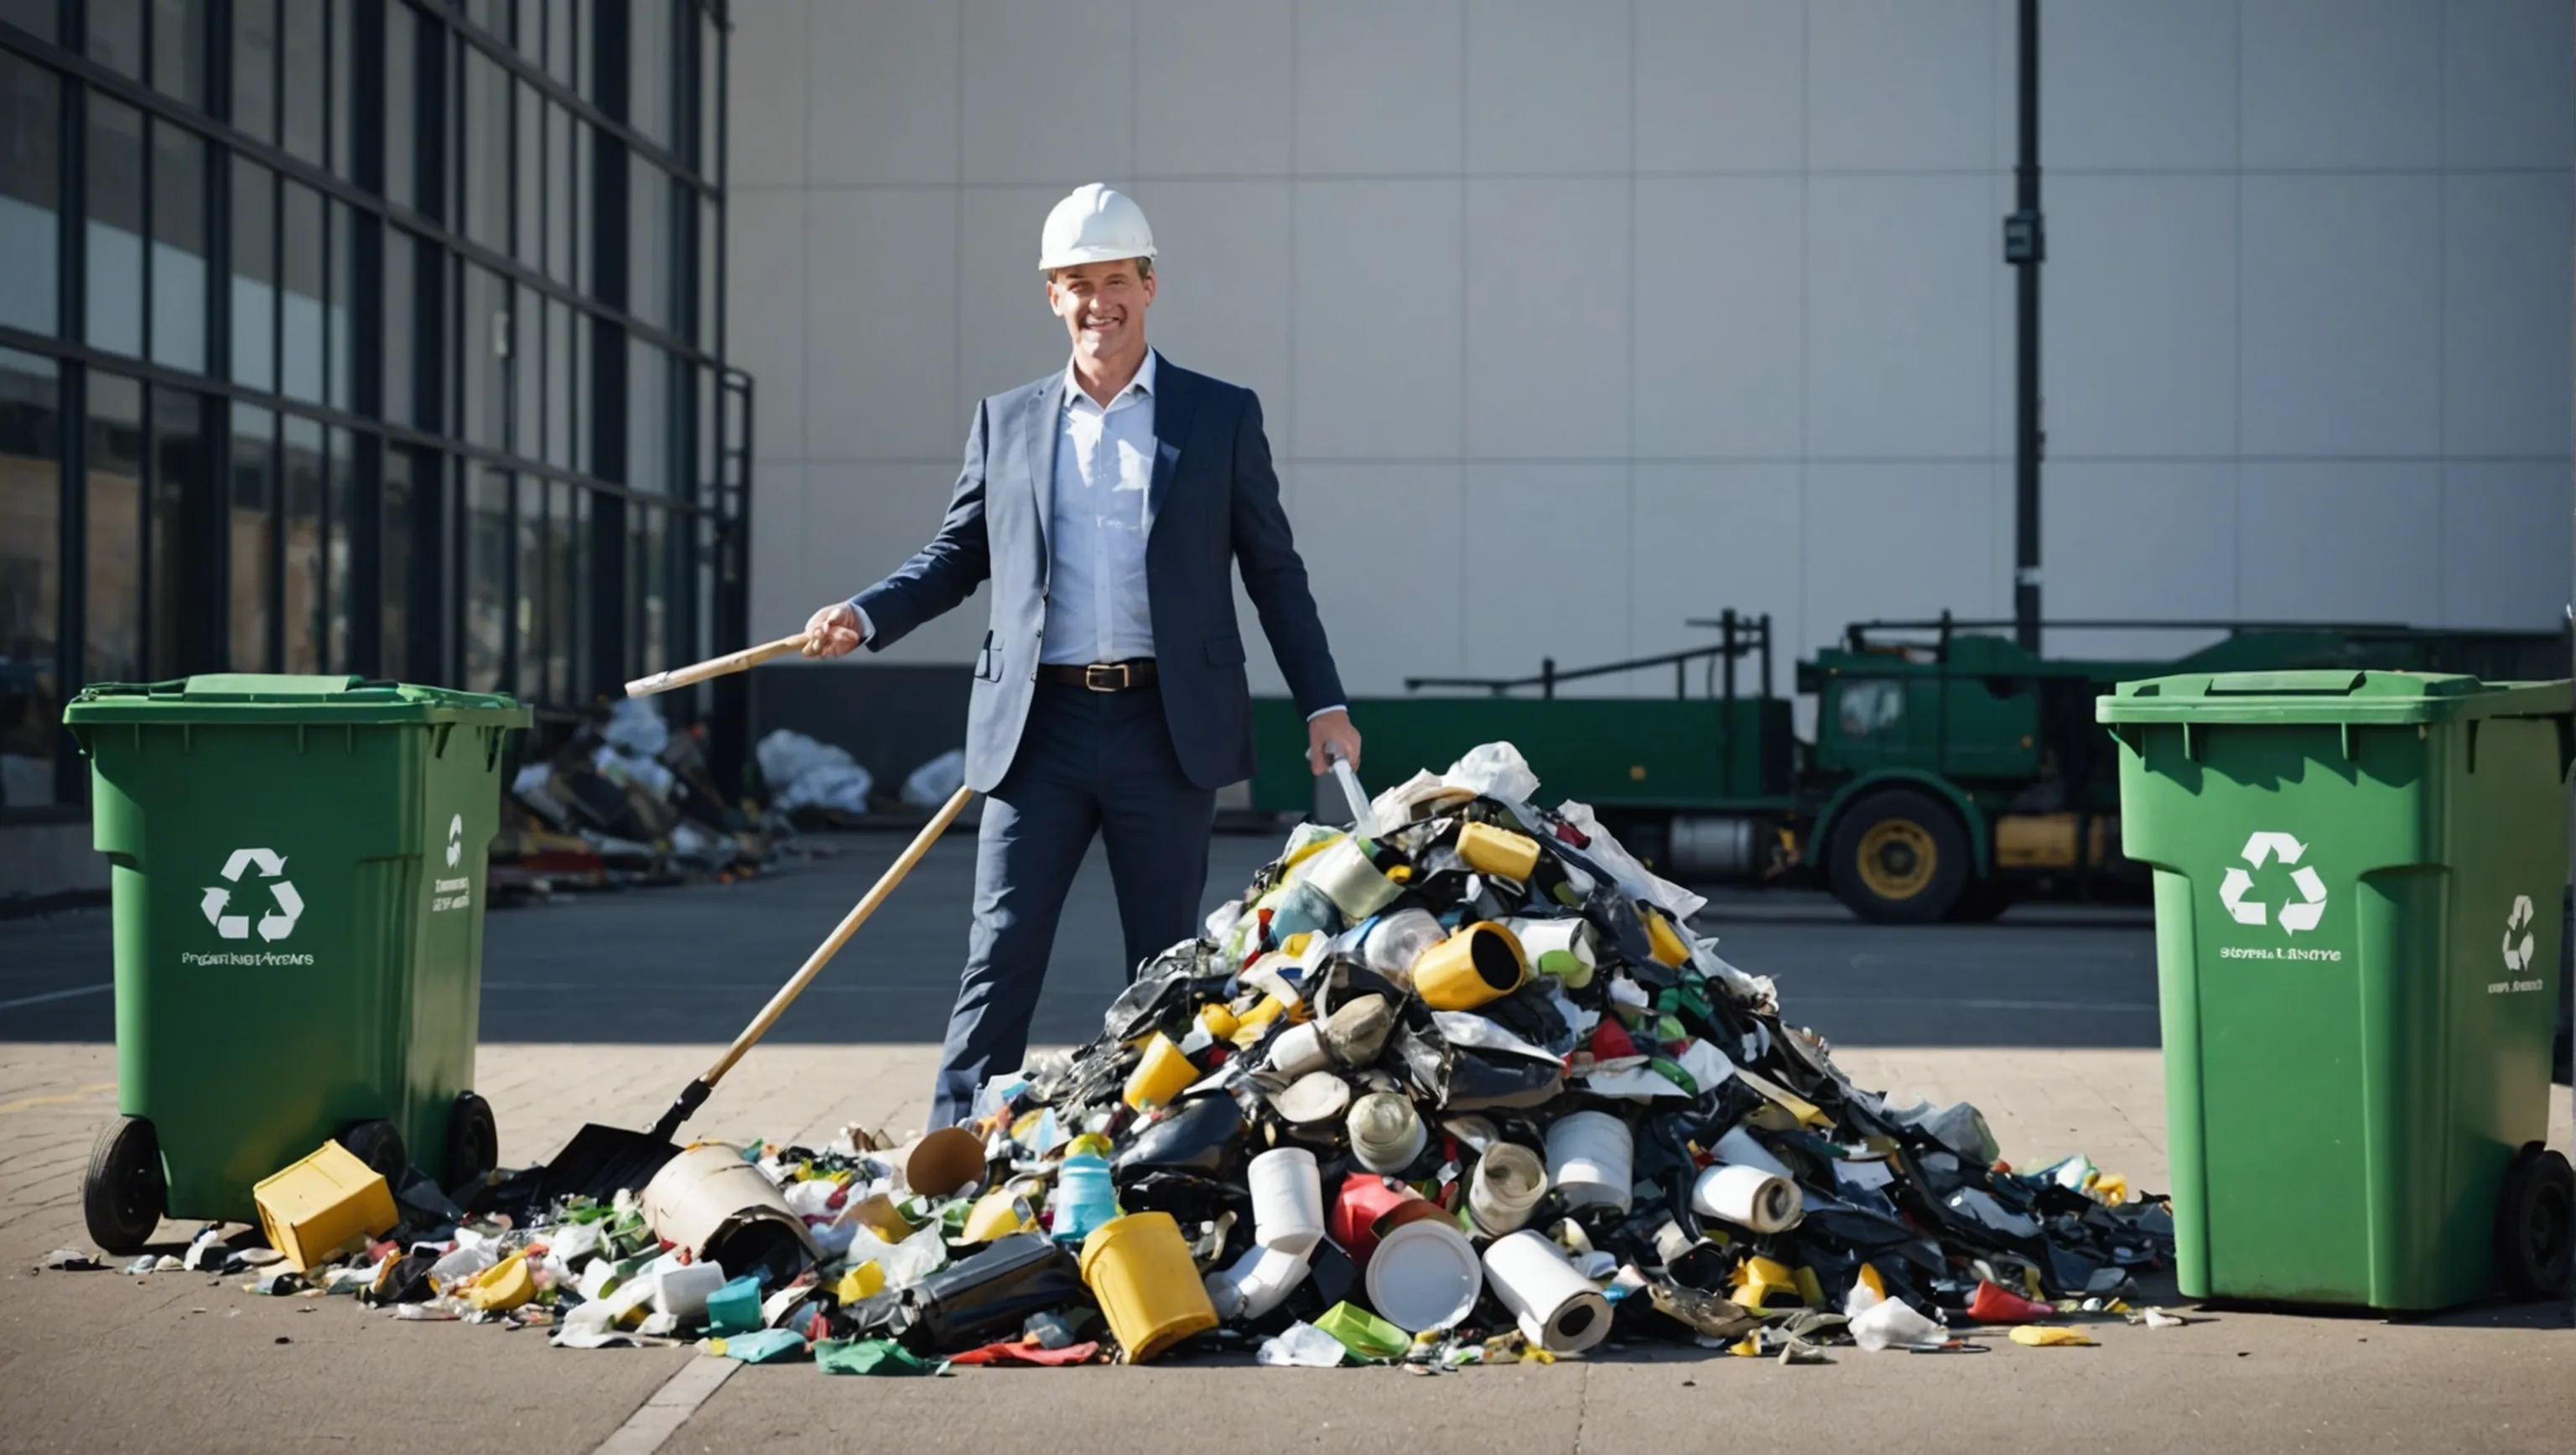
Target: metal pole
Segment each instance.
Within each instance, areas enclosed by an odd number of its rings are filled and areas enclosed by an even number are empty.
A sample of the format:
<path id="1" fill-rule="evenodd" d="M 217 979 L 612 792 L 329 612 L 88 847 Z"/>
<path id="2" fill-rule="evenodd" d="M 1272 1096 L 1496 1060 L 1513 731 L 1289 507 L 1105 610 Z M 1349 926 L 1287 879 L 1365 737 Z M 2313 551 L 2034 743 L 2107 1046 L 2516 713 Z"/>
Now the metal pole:
<path id="1" fill-rule="evenodd" d="M 2040 465 L 2044 452 L 2040 374 L 2040 271 L 2046 252 L 2044 218 L 2040 209 L 2038 0 L 2018 0 L 2018 157 L 2016 169 L 2016 211 L 2005 219 L 2005 261 L 2016 270 L 2016 477 L 2014 612 L 2016 643 L 2031 654 L 2041 651 Z"/>
<path id="2" fill-rule="evenodd" d="M 1721 621 L 1724 695 L 1730 705 L 1736 694 L 1736 659 L 1738 655 L 1736 635 L 1736 612 L 1730 608 L 1722 612 Z"/>

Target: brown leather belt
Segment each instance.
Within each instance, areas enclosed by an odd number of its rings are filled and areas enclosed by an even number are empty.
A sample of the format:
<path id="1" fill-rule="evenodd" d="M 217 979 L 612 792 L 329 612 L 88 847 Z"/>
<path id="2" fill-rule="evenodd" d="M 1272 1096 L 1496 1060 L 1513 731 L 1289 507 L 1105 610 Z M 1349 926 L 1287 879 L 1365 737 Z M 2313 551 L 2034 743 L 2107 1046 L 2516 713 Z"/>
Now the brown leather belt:
<path id="1" fill-rule="evenodd" d="M 1085 688 L 1093 692 L 1112 693 L 1135 689 L 1154 684 L 1157 676 L 1155 659 L 1141 658 L 1122 662 L 1084 665 L 1060 664 L 1043 665 L 1039 670 L 1043 680 Z"/>

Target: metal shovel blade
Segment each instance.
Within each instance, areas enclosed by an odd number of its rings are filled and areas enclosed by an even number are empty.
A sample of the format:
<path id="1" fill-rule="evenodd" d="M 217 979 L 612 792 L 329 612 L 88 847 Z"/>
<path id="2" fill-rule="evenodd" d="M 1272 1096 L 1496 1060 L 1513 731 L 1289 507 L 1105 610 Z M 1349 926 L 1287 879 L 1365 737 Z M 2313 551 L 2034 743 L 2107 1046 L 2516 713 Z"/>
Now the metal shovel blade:
<path id="1" fill-rule="evenodd" d="M 547 1167 L 539 1181 L 539 1199 L 548 1204 L 561 1197 L 577 1194 L 606 1202 L 620 1189 L 640 1190 L 681 1149 L 671 1141 L 644 1132 L 598 1124 L 585 1124 Z"/>

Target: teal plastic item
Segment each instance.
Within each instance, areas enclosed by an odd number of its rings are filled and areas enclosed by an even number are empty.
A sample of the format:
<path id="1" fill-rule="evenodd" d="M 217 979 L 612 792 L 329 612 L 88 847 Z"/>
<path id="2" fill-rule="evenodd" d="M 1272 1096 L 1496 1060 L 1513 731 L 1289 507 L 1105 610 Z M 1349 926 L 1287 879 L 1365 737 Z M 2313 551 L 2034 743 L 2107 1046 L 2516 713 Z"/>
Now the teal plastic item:
<path id="1" fill-rule="evenodd" d="M 707 1311 L 711 1333 L 721 1338 L 754 1332 L 761 1328 L 761 1286 L 755 1277 L 745 1276 L 731 1280 L 708 1298 Z"/>

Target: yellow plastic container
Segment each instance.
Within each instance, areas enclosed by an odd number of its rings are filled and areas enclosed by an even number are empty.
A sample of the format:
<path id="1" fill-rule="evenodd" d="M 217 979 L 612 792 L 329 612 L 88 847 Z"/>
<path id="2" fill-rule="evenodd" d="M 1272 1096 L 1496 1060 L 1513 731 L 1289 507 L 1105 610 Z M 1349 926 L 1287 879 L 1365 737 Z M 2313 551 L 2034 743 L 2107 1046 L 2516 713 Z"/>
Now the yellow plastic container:
<path id="1" fill-rule="evenodd" d="M 1528 979 L 1527 959 L 1517 938 L 1504 926 L 1488 921 L 1467 925 L 1421 954 L 1412 970 L 1414 988 L 1424 1002 L 1436 1010 L 1469 1011 L 1515 991 Z"/>
<path id="2" fill-rule="evenodd" d="M 1730 1283 L 1730 1298 L 1747 1310 L 1804 1306 L 1806 1300 L 1798 1285 L 1795 1273 L 1784 1263 L 1758 1255 L 1748 1258 L 1734 1270 Z"/>
<path id="3" fill-rule="evenodd" d="M 1216 1040 L 1230 1040 L 1239 1027 L 1240 1021 L 1225 1004 L 1211 1003 L 1202 1007 L 1197 1016 L 1197 1023 Z"/>
<path id="4" fill-rule="evenodd" d="M 470 1307 L 483 1311 L 502 1312 L 519 1307 L 533 1300 L 537 1291 L 533 1276 L 527 1266 L 525 1251 L 512 1254 L 481 1274 L 465 1291 L 463 1297 Z"/>
<path id="5" fill-rule="evenodd" d="M 261 1225 L 271 1245 L 295 1271 L 306 1271 L 352 1241 L 393 1230 L 399 1220 L 393 1196 L 384 1178 L 335 1141 L 327 1141 L 316 1151 L 254 1185 L 253 1196 Z"/>
<path id="6" fill-rule="evenodd" d="M 1086 1237 L 1079 1262 L 1081 1276 L 1096 1298 L 1130 1363 L 1144 1363 L 1183 1339 L 1215 1327 L 1219 1318 L 1176 1221 L 1169 1213 L 1156 1211 L 1121 1216 L 1097 1227 Z"/>
<path id="7" fill-rule="evenodd" d="M 1462 828 L 1456 846 L 1459 856 L 1477 872 L 1525 883 L 1535 870 L 1539 857 L 1539 846 L 1535 840 L 1523 834 L 1478 823 L 1469 823 Z"/>
<path id="8" fill-rule="evenodd" d="M 1689 960 L 1690 949 L 1668 918 L 1656 910 L 1647 908 L 1640 911 L 1648 935 L 1653 956 L 1658 963 L 1670 967 L 1678 967 Z"/>
<path id="9" fill-rule="evenodd" d="M 834 1286 L 834 1294 L 843 1304 L 855 1304 L 878 1294 L 885 1287 L 885 1277 L 881 1266 L 876 1260 L 868 1260 L 849 1268 Z"/>
<path id="10" fill-rule="evenodd" d="M 1009 1186 L 988 1193 L 974 1204 L 968 1213 L 962 1231 L 967 1242 L 985 1242 L 1036 1226 L 1025 1197 Z"/>
<path id="11" fill-rule="evenodd" d="M 1199 1078 L 1199 1070 L 1167 1035 L 1157 1032 L 1146 1047 L 1143 1058 L 1126 1083 L 1123 1100 L 1141 1114 L 1161 1108 Z"/>

